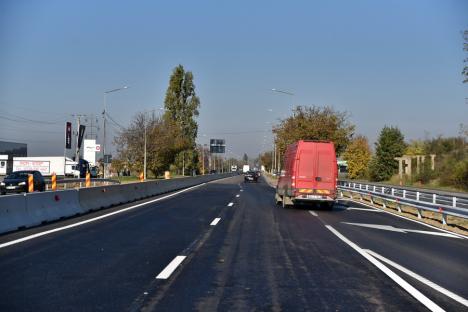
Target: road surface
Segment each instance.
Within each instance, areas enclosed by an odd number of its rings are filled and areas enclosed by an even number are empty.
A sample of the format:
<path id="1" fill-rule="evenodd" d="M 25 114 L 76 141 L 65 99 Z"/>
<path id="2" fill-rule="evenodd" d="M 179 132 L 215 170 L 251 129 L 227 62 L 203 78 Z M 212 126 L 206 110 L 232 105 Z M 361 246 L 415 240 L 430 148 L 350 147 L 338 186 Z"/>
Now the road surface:
<path id="1" fill-rule="evenodd" d="M 340 202 L 332 211 L 309 207 L 285 209 L 275 205 L 273 188 L 263 182 L 246 184 L 239 175 L 181 192 L 171 197 L 161 196 L 142 206 L 134 206 L 147 200 L 121 206 L 31 229 L 0 236 L 0 311 L 289 311 L 427 311 L 428 307 L 434 310 L 460 311 L 468 309 L 468 240 L 442 231 L 352 202 Z M 114 215 L 123 208 L 132 208 Z"/>

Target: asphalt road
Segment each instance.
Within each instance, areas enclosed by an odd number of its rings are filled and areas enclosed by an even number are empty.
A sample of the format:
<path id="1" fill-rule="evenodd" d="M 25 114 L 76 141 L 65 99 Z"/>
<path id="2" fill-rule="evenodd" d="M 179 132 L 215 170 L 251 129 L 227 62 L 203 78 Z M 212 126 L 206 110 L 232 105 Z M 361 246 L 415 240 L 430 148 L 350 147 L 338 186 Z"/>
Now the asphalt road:
<path id="1" fill-rule="evenodd" d="M 376 259 L 435 305 L 449 311 L 467 310 L 465 302 L 468 297 L 468 240 L 450 235 L 441 231 L 351 202 L 342 202 L 331 211 L 308 207 L 284 209 L 274 204 L 274 190 L 264 182 L 245 184 L 240 176 L 212 183 L 121 213 L 38 237 L 32 235 L 91 219 L 135 204 L 125 205 L 45 226 L 0 237 L 0 311 L 7 311 L 228 311 L 350 311 L 423 311 L 428 309 L 404 288 L 366 258 Z M 4 244 L 24 237 L 28 239 L 9 245 Z M 439 286 L 422 282 L 421 276 Z"/>

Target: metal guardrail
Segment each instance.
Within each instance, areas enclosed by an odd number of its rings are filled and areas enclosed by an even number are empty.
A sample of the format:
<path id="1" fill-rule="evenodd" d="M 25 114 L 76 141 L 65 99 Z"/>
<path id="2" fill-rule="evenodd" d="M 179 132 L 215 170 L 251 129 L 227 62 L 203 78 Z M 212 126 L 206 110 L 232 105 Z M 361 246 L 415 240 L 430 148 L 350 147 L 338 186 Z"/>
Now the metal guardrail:
<path id="1" fill-rule="evenodd" d="M 81 188 L 82 187 L 84 187 L 86 180 L 85 178 L 65 178 L 63 179 L 57 179 L 56 183 L 57 183 L 58 187 L 59 185 L 63 185 L 63 189 L 65 189 L 72 188 L 77 186 Z M 92 178 L 91 180 L 91 184 L 92 186 L 96 186 L 114 184 L 120 184 L 119 180 L 112 179 L 96 178 Z M 52 184 L 51 180 L 47 179 L 46 181 L 45 179 L 46 186 L 46 190 L 51 190 L 51 184 Z"/>
<path id="2" fill-rule="evenodd" d="M 338 187 L 341 197 L 343 197 L 343 191 L 349 191 L 353 199 L 353 193 L 359 194 L 361 201 L 364 196 L 369 196 L 371 203 L 377 198 L 382 199 L 384 208 L 390 202 L 396 203 L 398 211 L 401 212 L 401 205 L 409 206 L 417 209 L 418 213 L 418 218 L 421 218 L 423 210 L 441 213 L 443 224 L 447 224 L 447 215 L 464 218 L 468 218 L 468 193 L 466 196 L 462 195 L 452 196 L 436 191 L 408 189 L 400 187 L 393 187 L 381 185 L 358 182 L 342 181 L 338 181 Z"/>

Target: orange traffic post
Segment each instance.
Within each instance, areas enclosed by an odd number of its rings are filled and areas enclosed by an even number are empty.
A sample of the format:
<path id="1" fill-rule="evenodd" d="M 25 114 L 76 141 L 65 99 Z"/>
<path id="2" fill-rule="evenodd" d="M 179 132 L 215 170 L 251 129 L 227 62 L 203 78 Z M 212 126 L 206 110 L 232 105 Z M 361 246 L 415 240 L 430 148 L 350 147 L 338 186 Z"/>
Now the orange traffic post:
<path id="1" fill-rule="evenodd" d="M 90 172 L 88 171 L 87 170 L 86 175 L 85 186 L 88 187 L 92 186 L 91 185 L 91 181 Z"/>
<path id="2" fill-rule="evenodd" d="M 56 181 L 57 179 L 55 171 L 52 175 L 51 179 L 52 189 L 54 191 L 58 190 L 57 189 L 57 181 Z"/>
<path id="3" fill-rule="evenodd" d="M 142 171 L 139 176 L 140 182 L 144 182 L 144 175 Z"/>
<path id="4" fill-rule="evenodd" d="M 32 193 L 33 191 L 34 193 L 34 181 L 33 176 L 32 174 L 28 174 L 28 192 Z"/>

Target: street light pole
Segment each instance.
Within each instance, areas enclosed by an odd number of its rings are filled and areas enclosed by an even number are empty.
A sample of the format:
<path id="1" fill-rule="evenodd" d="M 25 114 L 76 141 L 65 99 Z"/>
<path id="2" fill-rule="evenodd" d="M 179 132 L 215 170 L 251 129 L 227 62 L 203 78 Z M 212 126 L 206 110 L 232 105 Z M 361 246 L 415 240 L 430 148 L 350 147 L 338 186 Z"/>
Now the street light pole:
<path id="1" fill-rule="evenodd" d="M 105 159 L 106 151 L 106 116 L 107 98 L 107 94 L 114 92 L 129 88 L 127 87 L 129 86 L 124 86 L 122 87 L 110 90 L 104 92 L 103 99 L 103 151 L 104 171 L 104 178 L 108 177 L 107 176 L 107 167 Z"/>

